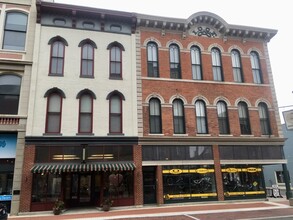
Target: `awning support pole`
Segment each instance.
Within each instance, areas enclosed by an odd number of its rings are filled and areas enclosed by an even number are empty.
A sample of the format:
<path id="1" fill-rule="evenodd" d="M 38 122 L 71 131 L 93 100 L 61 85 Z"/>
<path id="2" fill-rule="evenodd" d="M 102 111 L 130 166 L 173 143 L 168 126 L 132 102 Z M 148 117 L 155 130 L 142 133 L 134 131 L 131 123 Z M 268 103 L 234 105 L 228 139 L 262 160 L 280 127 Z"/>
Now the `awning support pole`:
<path id="1" fill-rule="evenodd" d="M 290 198 L 292 198 L 291 185 L 290 180 L 290 176 L 287 168 L 287 164 L 282 164 L 284 179 L 286 190 L 286 197 L 289 201 Z"/>

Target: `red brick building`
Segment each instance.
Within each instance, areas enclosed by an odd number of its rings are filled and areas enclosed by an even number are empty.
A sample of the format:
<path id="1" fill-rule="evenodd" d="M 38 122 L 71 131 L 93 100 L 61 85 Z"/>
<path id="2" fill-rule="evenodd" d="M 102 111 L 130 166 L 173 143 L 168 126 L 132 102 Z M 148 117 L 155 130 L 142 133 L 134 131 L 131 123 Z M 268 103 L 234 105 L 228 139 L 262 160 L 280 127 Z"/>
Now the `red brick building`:
<path id="1" fill-rule="evenodd" d="M 264 198 L 266 194 L 266 188 L 263 177 L 263 166 L 269 164 L 285 164 L 282 147 L 284 143 L 280 127 L 280 123 L 267 45 L 277 32 L 276 30 L 234 25 L 229 24 L 219 16 L 208 12 L 198 12 L 185 19 L 168 18 L 137 14 L 137 47 L 138 55 L 141 59 L 137 60 L 138 88 L 142 95 L 138 98 L 142 105 L 138 118 L 143 118 L 139 124 L 140 144 L 142 148 L 142 161 L 144 197 L 144 203 L 162 203 L 213 200 L 221 200 L 241 198 Z"/>

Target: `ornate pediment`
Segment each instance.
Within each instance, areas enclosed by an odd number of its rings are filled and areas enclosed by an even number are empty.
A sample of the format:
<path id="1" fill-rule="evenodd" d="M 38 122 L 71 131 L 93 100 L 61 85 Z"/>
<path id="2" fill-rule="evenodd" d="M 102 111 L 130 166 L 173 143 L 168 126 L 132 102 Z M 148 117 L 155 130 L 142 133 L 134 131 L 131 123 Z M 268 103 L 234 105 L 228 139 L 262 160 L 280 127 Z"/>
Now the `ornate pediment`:
<path id="1" fill-rule="evenodd" d="M 195 27 L 190 30 L 190 35 L 194 34 L 195 35 L 201 37 L 199 36 L 203 36 L 213 38 L 217 37 L 218 35 L 215 30 L 209 27 L 203 26 L 197 26 L 199 27 Z"/>

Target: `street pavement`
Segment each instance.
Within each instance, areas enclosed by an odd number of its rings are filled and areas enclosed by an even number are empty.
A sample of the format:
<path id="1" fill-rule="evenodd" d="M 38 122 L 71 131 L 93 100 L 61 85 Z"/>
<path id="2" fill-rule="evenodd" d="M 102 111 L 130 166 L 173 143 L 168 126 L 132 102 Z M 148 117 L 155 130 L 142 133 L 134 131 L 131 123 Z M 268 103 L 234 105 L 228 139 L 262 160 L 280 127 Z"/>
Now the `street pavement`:
<path id="1" fill-rule="evenodd" d="M 249 200 L 216 202 L 194 203 L 177 204 L 156 206 L 130 207 L 112 207 L 109 212 L 102 211 L 98 208 L 76 209 L 71 209 L 67 210 L 60 215 L 54 215 L 51 211 L 47 212 L 23 213 L 17 216 L 9 216 L 9 219 L 21 220 L 25 220 L 29 219 L 34 220 L 76 219 L 85 220 L 112 220 L 116 219 L 123 220 L 189 220 L 282 220 L 280 219 L 289 220 L 293 220 L 293 206 L 290 206 L 289 200 L 285 198 L 270 198 L 266 200 Z"/>

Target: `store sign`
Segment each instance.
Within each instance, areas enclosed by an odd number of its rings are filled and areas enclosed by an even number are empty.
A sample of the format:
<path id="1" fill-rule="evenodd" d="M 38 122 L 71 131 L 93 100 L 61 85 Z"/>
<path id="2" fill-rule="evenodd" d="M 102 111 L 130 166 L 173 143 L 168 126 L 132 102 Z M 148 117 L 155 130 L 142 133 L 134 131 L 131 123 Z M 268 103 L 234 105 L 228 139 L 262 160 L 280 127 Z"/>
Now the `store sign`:
<path id="1" fill-rule="evenodd" d="M 170 170 L 170 173 L 173 174 L 181 174 L 182 172 L 182 170 L 180 169 L 174 169 Z"/>
<path id="2" fill-rule="evenodd" d="M 283 114 L 284 119 L 286 126 L 286 127 L 288 130 L 292 130 L 293 128 L 293 110 L 287 110 L 289 111 L 284 111 Z"/>
<path id="3" fill-rule="evenodd" d="M 16 153 L 16 149 L 17 135 L 15 134 L 0 134 L 0 159 L 15 158 Z"/>
<path id="4" fill-rule="evenodd" d="M 228 168 L 224 170 L 222 170 L 223 172 L 234 173 L 238 172 L 238 169 L 236 168 Z"/>
<path id="5" fill-rule="evenodd" d="M 11 201 L 12 199 L 12 195 L 0 195 L 0 201 Z"/>

